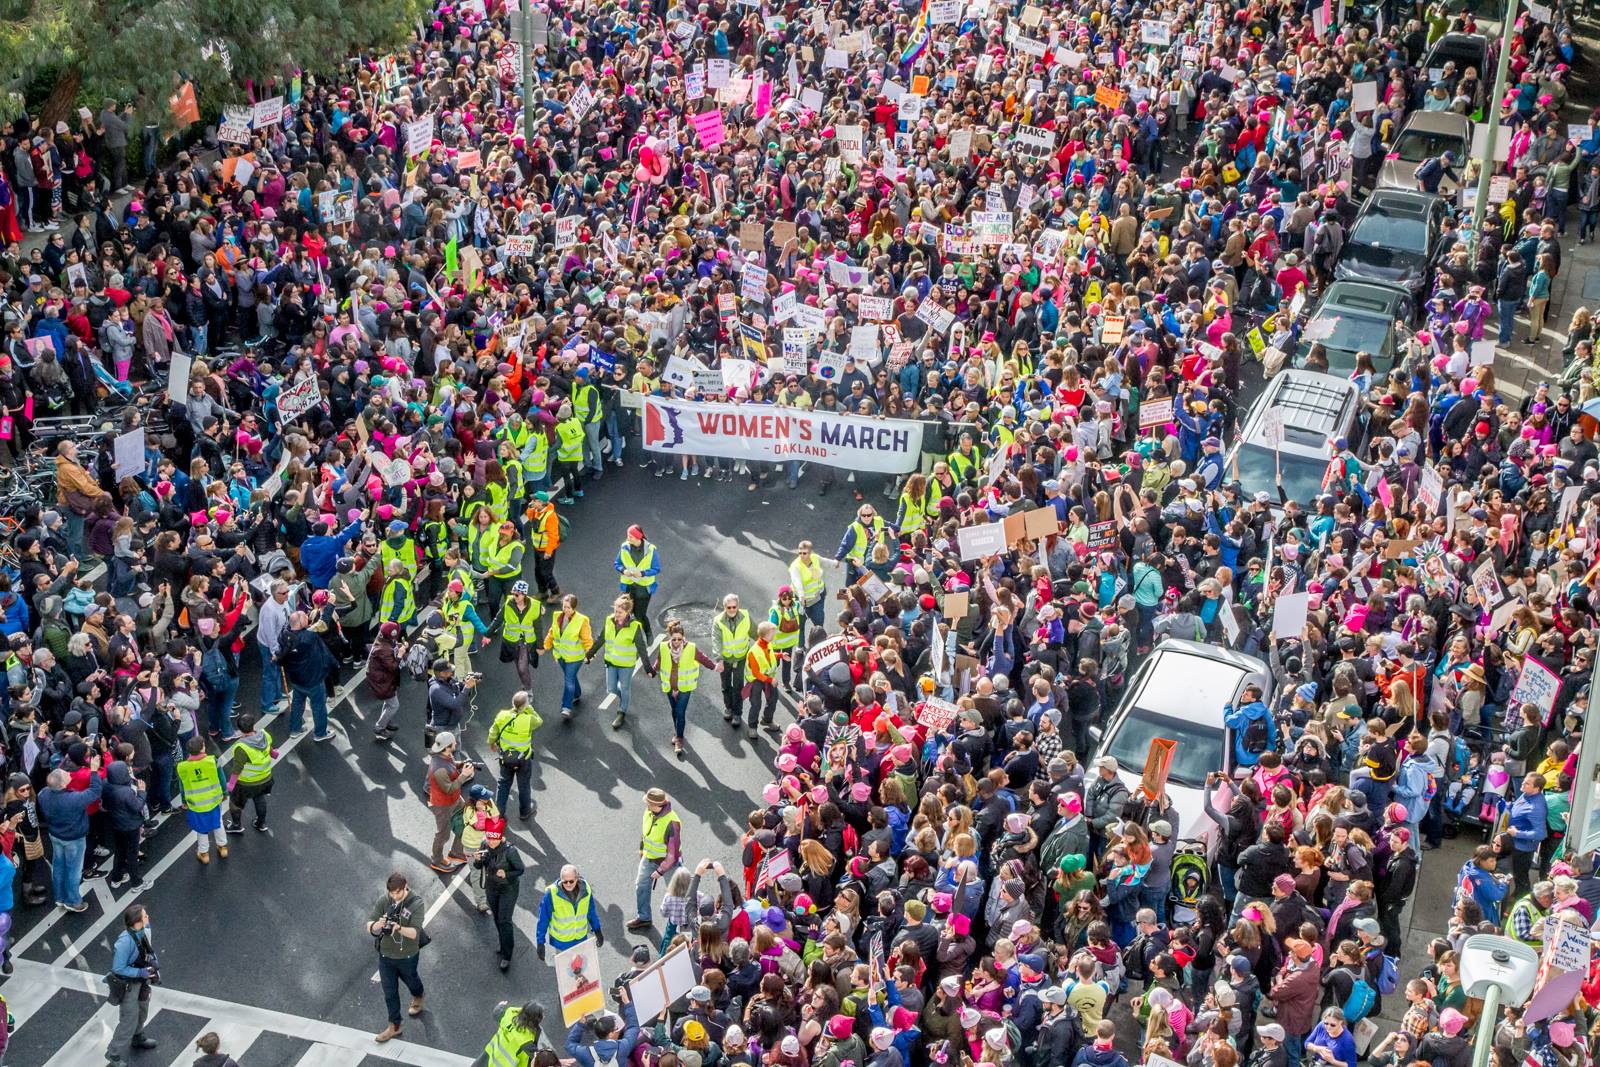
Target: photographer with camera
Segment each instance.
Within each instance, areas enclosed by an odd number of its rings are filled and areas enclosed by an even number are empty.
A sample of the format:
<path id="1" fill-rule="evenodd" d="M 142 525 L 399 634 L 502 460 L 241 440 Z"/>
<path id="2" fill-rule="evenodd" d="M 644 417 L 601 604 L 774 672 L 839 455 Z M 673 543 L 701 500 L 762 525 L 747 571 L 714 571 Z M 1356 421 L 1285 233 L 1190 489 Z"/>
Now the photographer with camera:
<path id="1" fill-rule="evenodd" d="M 622 1009 L 622 1017 L 606 1012 L 580 1020 L 570 1027 L 565 1044 L 566 1053 L 581 1067 L 617 1067 L 628 1062 L 641 1036 L 636 1014 L 627 988 L 620 988 L 615 995 Z M 587 1047 L 582 1043 L 587 1031 L 593 1033 L 593 1044 Z"/>
<path id="2" fill-rule="evenodd" d="M 499 712 L 490 728 L 488 739 L 489 750 L 499 755 L 501 771 L 497 789 L 496 807 L 506 812 L 513 778 L 517 784 L 520 820 L 528 822 L 532 815 L 531 780 L 533 733 L 542 725 L 543 719 L 532 706 L 529 693 L 523 689 L 513 695 L 512 706 Z"/>
<path id="3" fill-rule="evenodd" d="M 483 848 L 472 856 L 473 865 L 482 871 L 488 904 L 499 939 L 497 955 L 499 969 L 504 972 L 509 969 L 514 949 L 514 934 L 513 917 L 525 864 L 505 836 L 505 820 L 501 818 L 490 821 L 483 829 Z"/>
<path id="4" fill-rule="evenodd" d="M 365 928 L 374 939 L 379 956 L 379 978 L 389 1019 L 388 1028 L 374 1036 L 376 1041 L 384 1043 L 400 1035 L 402 1028 L 399 997 L 399 983 L 403 981 L 413 997 L 407 1010 L 412 1017 L 420 1015 L 424 1008 L 424 987 L 418 972 L 419 952 L 427 942 L 421 926 L 424 912 L 422 898 L 411 890 L 405 876 L 397 872 L 388 876 L 385 893 L 375 904 Z"/>
<path id="5" fill-rule="evenodd" d="M 424 738 L 429 747 L 440 732 L 457 732 L 464 726 L 471 705 L 472 695 L 469 691 L 477 686 L 479 679 L 477 675 L 470 675 L 463 681 L 455 678 L 455 666 L 450 660 L 442 657 L 434 660 L 431 669 L 434 676 L 428 686 L 427 720 Z"/>
<path id="6" fill-rule="evenodd" d="M 472 762 L 458 759 L 456 737 L 450 731 L 443 731 L 434 736 L 428 770 L 428 802 L 434 818 L 436 829 L 431 848 L 430 867 L 443 874 L 453 874 L 460 869 L 464 860 L 459 834 L 451 828 L 454 814 L 463 805 L 462 790 L 476 774 L 478 768 Z M 447 843 L 451 846 L 448 858 L 444 850 Z"/>
<path id="7" fill-rule="evenodd" d="M 110 1003 L 118 1007 L 118 1021 L 106 1051 L 108 1067 L 127 1067 L 127 1050 L 146 1050 L 156 1048 L 157 1042 L 145 1036 L 143 1031 L 148 1018 L 151 986 L 159 983 L 158 960 L 151 945 L 148 913 L 143 906 L 134 903 L 125 910 L 123 918 L 125 928 L 115 943 L 112 966 L 106 978 L 110 993 Z"/>

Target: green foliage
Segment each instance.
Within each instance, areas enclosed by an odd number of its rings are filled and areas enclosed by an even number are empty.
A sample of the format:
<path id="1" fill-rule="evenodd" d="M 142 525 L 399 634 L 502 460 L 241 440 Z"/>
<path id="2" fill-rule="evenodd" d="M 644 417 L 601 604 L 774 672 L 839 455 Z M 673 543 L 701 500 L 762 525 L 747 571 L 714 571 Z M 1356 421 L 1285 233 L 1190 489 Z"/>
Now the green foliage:
<path id="1" fill-rule="evenodd" d="M 259 87 L 276 79 L 284 83 L 297 68 L 314 73 L 332 71 L 358 50 L 386 51 L 405 41 L 428 6 L 426 0 L 0 0 L 0 68 L 10 79 L 0 85 L 0 112 L 11 114 L 23 109 L 23 90 L 34 75 L 51 70 L 79 75 L 78 100 L 96 109 L 107 98 L 131 101 L 165 113 L 167 98 L 185 76 L 193 81 L 202 113 L 215 114 L 222 104 L 243 101 L 247 80 Z M 232 69 L 224 65 L 223 44 Z"/>

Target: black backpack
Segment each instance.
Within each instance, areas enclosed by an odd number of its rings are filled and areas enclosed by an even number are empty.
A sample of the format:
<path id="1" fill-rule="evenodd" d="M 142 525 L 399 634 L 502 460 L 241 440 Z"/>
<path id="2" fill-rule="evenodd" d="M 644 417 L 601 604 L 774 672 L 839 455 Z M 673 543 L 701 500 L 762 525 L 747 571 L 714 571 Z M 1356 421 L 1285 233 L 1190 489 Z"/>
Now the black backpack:
<path id="1" fill-rule="evenodd" d="M 1244 751 L 1254 755 L 1258 755 L 1268 750 L 1271 738 L 1266 716 L 1249 721 L 1241 737 L 1241 743 Z"/>

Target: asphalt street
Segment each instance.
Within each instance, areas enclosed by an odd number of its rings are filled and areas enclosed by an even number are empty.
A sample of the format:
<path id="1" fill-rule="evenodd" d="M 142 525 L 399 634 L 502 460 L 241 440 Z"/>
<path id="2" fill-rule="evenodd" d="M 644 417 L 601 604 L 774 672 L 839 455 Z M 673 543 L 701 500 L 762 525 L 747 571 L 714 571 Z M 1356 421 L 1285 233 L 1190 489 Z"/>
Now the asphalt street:
<path id="1" fill-rule="evenodd" d="M 768 734 L 753 743 L 723 724 L 715 679 L 706 680 L 691 707 L 687 760 L 672 757 L 668 711 L 656 681 L 637 674 L 628 726 L 613 732 L 599 660 L 583 672 L 584 704 L 570 726 L 559 721 L 560 675 L 548 658 L 535 674 L 534 699 L 547 724 L 535 735 L 537 815 L 530 826 L 511 820 L 512 837 L 528 865 L 519 903 L 517 955 L 508 976 L 496 970 L 493 926 L 473 909 L 468 888 L 427 868 L 432 821 L 425 805 L 421 683 L 402 688 L 402 730 L 391 746 L 374 744 L 364 720 L 377 706 L 361 687 L 332 711 L 336 740 L 323 745 L 300 737 L 277 763 L 268 833 L 232 837 L 230 859 L 197 864 L 183 820 L 168 820 L 148 842 L 148 886 L 136 898 L 150 910 L 164 977 L 150 1031 L 162 1047 L 136 1056 L 138 1064 L 188 1064 L 193 1037 L 226 1021 L 239 1028 L 229 1052 L 246 1067 L 357 1062 L 466 1063 L 428 1049 L 475 1057 L 494 1027 L 490 1014 L 498 999 L 535 999 L 555 1009 L 554 978 L 532 953 L 531 938 L 539 895 L 564 862 L 576 863 L 595 888 L 607 937 L 601 961 L 607 974 L 620 972 L 637 937 L 628 934 L 644 790 L 655 785 L 667 790 L 684 822 L 685 860 L 691 866 L 703 855 L 734 863 L 736 842 L 777 748 Z M 663 574 L 650 614 L 658 632 L 666 616 L 684 617 L 694 639 L 707 641 L 711 616 L 726 593 L 737 592 L 755 616 L 763 617 L 799 541 L 808 538 L 828 557 L 856 505 L 843 479 L 825 496 L 817 495 L 815 472 L 793 492 L 779 486 L 749 493 L 741 481 L 654 479 L 632 462 L 607 474 L 570 513 L 572 534 L 557 557 L 556 576 L 598 626 L 618 588 L 612 559 L 628 525 L 639 522 L 662 556 Z M 98 881 L 85 914 L 31 908 L 17 912 L 18 971 L 3 987 L 20 1022 L 9 1063 L 65 1065 L 104 1042 L 111 1023 L 99 996 L 127 893 L 116 898 Z M 422 966 L 429 1010 L 390 1046 L 370 1042 L 385 1020 L 373 946 L 362 926 L 391 869 L 404 873 L 429 904 L 430 944 Z M 483 758 L 488 725 L 519 685 L 492 645 L 476 657 L 484 678 L 465 746 Z M 287 722 L 268 725 L 280 746 Z M 240 692 L 259 693 L 253 673 Z"/>

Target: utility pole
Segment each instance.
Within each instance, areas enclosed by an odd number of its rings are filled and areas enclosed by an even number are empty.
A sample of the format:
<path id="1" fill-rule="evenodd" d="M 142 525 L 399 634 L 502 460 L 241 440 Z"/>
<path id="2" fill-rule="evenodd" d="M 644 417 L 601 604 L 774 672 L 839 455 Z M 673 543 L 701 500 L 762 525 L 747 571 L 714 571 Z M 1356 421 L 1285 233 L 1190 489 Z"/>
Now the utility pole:
<path id="1" fill-rule="evenodd" d="M 531 54 L 532 40 L 532 17 L 534 0 L 523 0 L 520 11 L 520 38 L 521 80 L 523 103 L 523 133 L 527 152 L 531 151 L 535 136 L 535 122 L 532 100 L 533 78 Z M 1502 62 L 1502 78 L 1504 75 L 1504 63 Z"/>
<path id="2" fill-rule="evenodd" d="M 1503 30 L 1492 93 L 1484 108 L 1489 123 L 1487 134 L 1484 159 L 1480 160 L 1480 172 L 1474 206 L 1469 245 L 1476 257 L 1486 212 L 1495 161 L 1501 104 L 1506 88 L 1508 65 L 1517 14 L 1518 0 L 1507 0 Z"/>

